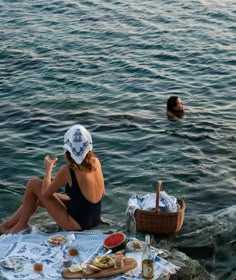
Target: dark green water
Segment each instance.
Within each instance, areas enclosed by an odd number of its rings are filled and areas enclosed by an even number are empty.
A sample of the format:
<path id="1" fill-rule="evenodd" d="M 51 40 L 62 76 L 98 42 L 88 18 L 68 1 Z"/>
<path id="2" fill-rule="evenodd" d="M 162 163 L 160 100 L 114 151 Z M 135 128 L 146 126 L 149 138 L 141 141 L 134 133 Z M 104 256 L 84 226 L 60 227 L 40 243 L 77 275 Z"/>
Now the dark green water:
<path id="1" fill-rule="evenodd" d="M 56 154 L 59 158 L 55 171 L 64 163 L 62 146 L 64 133 L 72 124 L 79 123 L 90 129 L 93 139 L 95 152 L 102 162 L 106 186 L 106 193 L 103 206 L 103 216 L 119 225 L 124 223 L 127 201 L 130 195 L 137 192 L 150 192 L 155 190 L 157 180 L 163 180 L 166 192 L 185 199 L 187 206 L 185 222 L 182 230 L 172 241 L 174 245 L 184 250 L 191 256 L 199 260 L 217 279 L 230 280 L 235 275 L 236 237 L 235 219 L 236 183 L 235 171 L 236 163 L 236 110 L 236 29 L 235 25 L 236 5 L 234 0 L 170 1 L 151 0 L 147 1 L 94 1 L 28 1 L 0 1 L 0 145 L 0 220 L 12 213 L 20 203 L 27 179 L 32 176 L 44 176 L 43 158 L 47 154 Z M 178 122 L 168 121 L 165 114 L 166 100 L 171 95 L 179 95 L 183 101 L 186 109 L 185 118 Z"/>

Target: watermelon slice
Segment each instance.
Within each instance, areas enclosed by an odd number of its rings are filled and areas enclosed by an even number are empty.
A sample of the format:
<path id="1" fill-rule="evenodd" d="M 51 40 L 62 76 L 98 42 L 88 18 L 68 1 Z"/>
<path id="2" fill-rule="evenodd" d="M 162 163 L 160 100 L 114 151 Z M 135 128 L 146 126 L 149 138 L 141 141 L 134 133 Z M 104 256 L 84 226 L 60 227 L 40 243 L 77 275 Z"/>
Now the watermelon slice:
<path id="1" fill-rule="evenodd" d="M 103 242 L 104 247 L 113 251 L 111 252 L 116 252 L 125 248 L 126 244 L 126 235 L 122 232 L 117 232 L 115 233 L 114 233 L 105 238 L 105 240 Z"/>

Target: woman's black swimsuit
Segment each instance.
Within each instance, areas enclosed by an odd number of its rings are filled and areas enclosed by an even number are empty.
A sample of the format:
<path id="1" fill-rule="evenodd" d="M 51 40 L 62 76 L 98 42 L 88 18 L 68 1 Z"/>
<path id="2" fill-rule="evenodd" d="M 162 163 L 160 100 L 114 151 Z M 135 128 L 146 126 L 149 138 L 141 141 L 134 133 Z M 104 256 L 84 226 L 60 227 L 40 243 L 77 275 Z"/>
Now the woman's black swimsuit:
<path id="1" fill-rule="evenodd" d="M 67 183 L 65 191 L 66 193 L 70 198 L 71 200 L 68 208 L 68 212 L 70 215 L 72 217 L 77 221 L 82 228 L 83 229 L 89 229 L 99 224 L 101 219 L 101 199 L 100 201 L 96 203 L 92 203 L 87 200 L 84 196 L 81 191 L 74 172 L 71 168 L 70 172 L 72 180 L 72 184 L 70 187 Z"/>

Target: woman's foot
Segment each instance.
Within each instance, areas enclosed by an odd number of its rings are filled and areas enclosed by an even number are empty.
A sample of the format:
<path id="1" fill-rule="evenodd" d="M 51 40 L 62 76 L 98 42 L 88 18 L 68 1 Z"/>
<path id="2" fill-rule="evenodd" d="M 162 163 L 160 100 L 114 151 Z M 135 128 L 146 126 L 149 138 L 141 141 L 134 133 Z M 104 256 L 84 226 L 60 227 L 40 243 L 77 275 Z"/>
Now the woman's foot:
<path id="1" fill-rule="evenodd" d="M 10 229 L 9 225 L 8 227 L 6 223 L 2 223 L 1 225 L 0 223 L 0 235 L 3 234 L 7 233 Z"/>
<path id="2" fill-rule="evenodd" d="M 29 223 L 23 225 L 17 224 L 10 229 L 7 233 L 8 233 L 12 234 L 17 233 L 26 229 L 30 226 Z"/>

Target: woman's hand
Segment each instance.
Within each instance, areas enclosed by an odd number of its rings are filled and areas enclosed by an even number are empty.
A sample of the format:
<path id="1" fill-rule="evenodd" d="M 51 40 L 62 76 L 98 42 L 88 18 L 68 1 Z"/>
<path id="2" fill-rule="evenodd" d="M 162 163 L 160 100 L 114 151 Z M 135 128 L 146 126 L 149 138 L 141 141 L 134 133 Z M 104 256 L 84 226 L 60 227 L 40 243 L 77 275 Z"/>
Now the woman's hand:
<path id="1" fill-rule="evenodd" d="M 48 171 L 48 169 L 52 169 L 54 165 L 55 165 L 57 160 L 58 160 L 57 157 L 53 158 L 53 159 L 51 158 L 47 155 L 46 157 L 45 155 L 44 162 L 45 167 Z"/>

